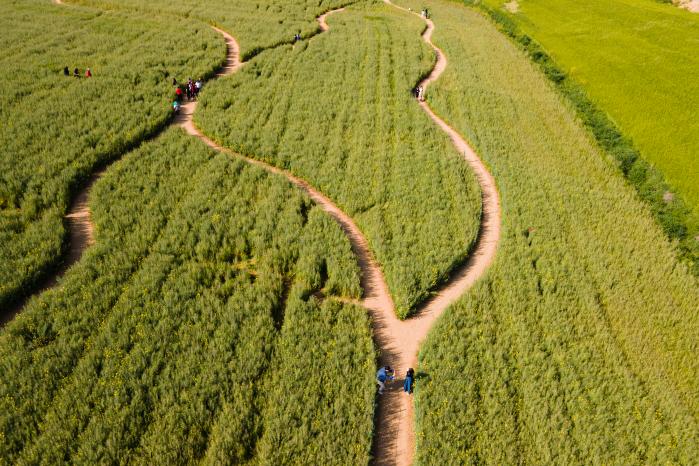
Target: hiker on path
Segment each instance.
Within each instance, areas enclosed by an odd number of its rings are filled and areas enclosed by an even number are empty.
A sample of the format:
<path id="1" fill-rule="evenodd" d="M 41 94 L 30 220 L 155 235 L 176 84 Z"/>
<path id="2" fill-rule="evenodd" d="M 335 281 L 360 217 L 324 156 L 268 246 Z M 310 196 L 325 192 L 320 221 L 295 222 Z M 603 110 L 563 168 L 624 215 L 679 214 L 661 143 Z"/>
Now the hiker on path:
<path id="1" fill-rule="evenodd" d="M 413 368 L 409 368 L 406 374 L 406 375 L 403 387 L 404 392 L 410 394 L 412 393 L 414 378 L 414 370 Z"/>
<path id="2" fill-rule="evenodd" d="M 88 78 L 92 77 L 92 74 L 90 68 L 87 68 L 85 73 L 85 77 Z"/>
<path id="3" fill-rule="evenodd" d="M 424 97 L 424 88 L 423 86 L 419 86 L 418 89 L 418 99 L 421 103 L 422 102 L 425 100 Z"/>
<path id="4" fill-rule="evenodd" d="M 391 382 L 394 378 L 394 373 L 393 369 L 389 366 L 384 366 L 377 371 L 376 378 L 379 388 L 378 393 L 382 395 L 385 388 L 385 384 L 387 380 Z"/>
<path id="5" fill-rule="evenodd" d="M 74 77 L 79 78 L 80 76 L 80 72 L 78 68 L 75 68 L 73 74 Z"/>
<path id="6" fill-rule="evenodd" d="M 195 92 L 197 96 L 201 90 L 203 86 L 203 82 L 202 78 L 199 78 L 195 83 Z"/>
<path id="7" fill-rule="evenodd" d="M 196 97 L 196 89 L 194 81 L 193 81 L 190 79 L 188 83 L 189 96 L 190 95 L 191 96 L 190 99 L 195 99 Z"/>
<path id="8" fill-rule="evenodd" d="M 175 91 L 176 96 L 176 100 L 177 102 L 181 102 L 183 94 L 182 88 L 178 86 Z"/>
<path id="9" fill-rule="evenodd" d="M 172 105 L 174 113 L 177 114 L 179 113 L 181 107 L 180 104 L 177 100 L 175 100 Z"/>
<path id="10" fill-rule="evenodd" d="M 179 85 L 178 84 L 177 80 L 174 76 L 173 78 L 172 85 L 175 86 Z"/>
<path id="11" fill-rule="evenodd" d="M 70 72 L 68 66 L 65 66 L 63 70 L 64 77 L 65 76 L 70 76 Z"/>

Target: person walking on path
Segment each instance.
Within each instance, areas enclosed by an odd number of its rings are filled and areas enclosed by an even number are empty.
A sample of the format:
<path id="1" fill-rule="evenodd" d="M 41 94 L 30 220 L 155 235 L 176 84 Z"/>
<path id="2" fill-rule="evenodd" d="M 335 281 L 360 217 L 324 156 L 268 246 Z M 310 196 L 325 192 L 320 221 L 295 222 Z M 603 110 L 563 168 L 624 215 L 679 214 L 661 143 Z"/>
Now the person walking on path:
<path id="1" fill-rule="evenodd" d="M 73 74 L 74 77 L 79 78 L 80 76 L 80 72 L 78 68 L 75 68 Z"/>
<path id="2" fill-rule="evenodd" d="M 91 78 L 92 76 L 92 74 L 90 68 L 87 68 L 85 73 L 85 77 L 87 78 Z"/>
<path id="3" fill-rule="evenodd" d="M 421 103 L 422 102 L 425 100 L 424 97 L 424 88 L 423 86 L 419 86 L 418 89 L 418 99 Z"/>
<path id="4" fill-rule="evenodd" d="M 183 94 L 182 88 L 178 86 L 175 91 L 176 97 L 176 101 L 181 102 Z"/>
<path id="5" fill-rule="evenodd" d="M 406 374 L 406 375 L 403 387 L 404 392 L 410 394 L 412 393 L 414 378 L 414 370 L 413 368 L 409 368 Z"/>
<path id="6" fill-rule="evenodd" d="M 385 388 L 385 384 L 387 380 L 391 382 L 394 378 L 394 373 L 393 369 L 389 366 L 384 366 L 377 371 L 376 378 L 379 388 L 378 393 L 382 395 Z"/>
<path id="7" fill-rule="evenodd" d="M 194 81 L 193 82 L 190 78 L 188 85 L 189 95 L 191 96 L 190 99 L 191 100 L 196 99 L 196 89 Z"/>
<path id="8" fill-rule="evenodd" d="M 70 76 L 70 72 L 68 66 L 65 66 L 63 70 L 63 72 L 64 76 L 68 77 Z"/>

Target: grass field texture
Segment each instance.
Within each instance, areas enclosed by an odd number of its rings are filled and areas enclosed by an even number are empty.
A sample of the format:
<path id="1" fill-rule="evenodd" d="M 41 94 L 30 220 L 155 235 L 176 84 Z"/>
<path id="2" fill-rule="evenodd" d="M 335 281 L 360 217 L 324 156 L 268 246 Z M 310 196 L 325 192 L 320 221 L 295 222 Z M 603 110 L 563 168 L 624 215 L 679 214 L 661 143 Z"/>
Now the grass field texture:
<path id="1" fill-rule="evenodd" d="M 480 194 L 473 175 L 447 138 L 429 120 L 411 97 L 411 88 L 434 66 L 433 52 L 421 42 L 419 35 L 423 26 L 417 18 L 407 18 L 391 7 L 380 4 L 364 8 L 351 9 L 330 18 L 331 31 L 306 43 L 272 50 L 259 55 L 234 76 L 212 84 L 202 98 L 195 122 L 211 137 L 241 153 L 267 161 L 305 179 L 332 199 L 355 220 L 364 233 L 384 272 L 399 315 L 404 318 L 440 283 L 444 281 L 451 269 L 465 259 L 476 237 L 480 213 Z"/>
<path id="2" fill-rule="evenodd" d="M 521 30 L 539 42 L 566 73 L 583 86 L 591 97 L 633 141 L 645 159 L 660 169 L 674 189 L 694 209 L 693 224 L 699 226 L 699 149 L 699 121 L 696 115 L 699 104 L 699 16 L 660 2 L 632 0 L 591 0 L 583 3 L 567 0 L 553 2 L 541 0 L 524 0 L 519 3 L 518 13 L 507 13 Z M 484 0 L 485 4 L 499 10 L 505 2 L 501 0 Z"/>
<path id="3" fill-rule="evenodd" d="M 673 251 L 650 214 L 618 172 L 613 161 L 601 154 L 570 108 L 528 58 L 479 13 L 452 2 L 428 1 L 437 28 L 434 39 L 449 57 L 449 68 L 427 95 L 435 110 L 471 140 L 492 171 L 503 197 L 503 236 L 496 261 L 486 278 L 446 314 L 433 331 L 421 355 L 420 378 L 417 385 L 418 464 L 442 464 L 446 462 L 504 464 L 520 463 L 571 464 L 588 463 L 634 464 L 644 462 L 689 464 L 696 458 L 699 435 L 699 365 L 696 356 L 699 327 L 699 284 L 683 265 L 677 263 Z"/>
<path id="4" fill-rule="evenodd" d="M 65 277 L 61 286 L 36 298 L 0 335 L 0 463 L 65 463 L 237 464 L 250 461 L 262 464 L 367 464 L 372 428 L 374 354 L 365 310 L 335 298 L 359 298 L 359 269 L 346 237 L 335 223 L 283 179 L 211 151 L 200 142 L 174 129 L 118 162 L 95 187 L 91 203 L 98 241 Z M 312 295 L 321 289 L 327 298 L 321 302 Z M 343 380 L 342 373 L 355 375 Z"/>
<path id="5" fill-rule="evenodd" d="M 76 189 L 100 166 L 115 158 L 163 126 L 170 118 L 171 78 L 189 73 L 198 76 L 212 72 L 225 59 L 225 46 L 217 35 L 206 26 L 184 20 L 174 24 L 167 20 L 143 17 L 121 12 L 107 15 L 91 9 L 52 6 L 43 1 L 13 2 L 2 1 L 3 31 L 0 42 L 3 52 L 0 64 L 9 71 L 0 100 L 0 117 L 4 122 L 0 127 L 0 308 L 29 291 L 40 275 L 52 270 L 59 258 L 64 240 L 63 216 Z M 82 70 L 91 66 L 94 77 L 89 79 L 63 76 L 63 66 Z"/>
<path id="6" fill-rule="evenodd" d="M 194 18 L 217 25 L 235 36 L 240 45 L 242 58 L 246 59 L 264 49 L 286 43 L 291 43 L 295 34 L 299 33 L 305 38 L 318 31 L 318 25 L 314 18 L 325 12 L 358 1 L 356 0 L 279 0 L 269 1 L 247 0 L 182 0 L 175 2 L 167 0 L 152 0 L 145 2 L 138 0 L 71 0 L 71 2 L 94 6 L 104 9 L 124 8 L 171 18 L 176 23 L 180 17 Z"/>

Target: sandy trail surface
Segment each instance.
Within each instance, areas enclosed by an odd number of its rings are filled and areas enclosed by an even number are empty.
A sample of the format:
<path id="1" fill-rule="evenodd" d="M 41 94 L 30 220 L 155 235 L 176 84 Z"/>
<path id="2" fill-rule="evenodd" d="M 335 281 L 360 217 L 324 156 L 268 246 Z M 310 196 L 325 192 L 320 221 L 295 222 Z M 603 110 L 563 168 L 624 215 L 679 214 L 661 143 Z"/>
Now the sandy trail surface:
<path id="1" fill-rule="evenodd" d="M 679 7 L 687 10 L 693 13 L 699 13 L 699 0 L 681 0 L 678 5 Z"/>
<path id="2" fill-rule="evenodd" d="M 402 392 L 403 373 L 410 367 L 417 368 L 418 348 L 437 318 L 479 278 L 483 275 L 494 258 L 500 235 L 500 212 L 499 197 L 494 180 L 478 156 L 458 133 L 434 113 L 426 102 L 418 102 L 424 111 L 450 138 L 454 145 L 474 171 L 481 188 L 483 205 L 480 229 L 474 250 L 466 263 L 456 270 L 446 284 L 409 319 L 402 321 L 397 318 L 384 276 L 369 247 L 366 238 L 351 218 L 328 198 L 305 181 L 286 171 L 257 160 L 233 152 L 205 136 L 192 122 L 197 105 L 195 100 L 184 103 L 174 122 L 191 135 L 198 138 L 212 148 L 284 177 L 300 189 L 337 221 L 349 239 L 362 273 L 363 298 L 360 304 L 366 308 L 372 319 L 374 341 L 380 352 L 380 365 L 392 365 L 396 372 L 396 379 L 378 399 L 375 434 L 372 450 L 375 465 L 411 465 L 415 448 L 412 397 Z M 65 271 L 79 259 L 85 249 L 94 242 L 93 229 L 87 204 L 91 187 L 103 172 L 93 174 L 90 182 L 78 193 L 67 216 L 70 233 L 70 251 L 59 274 L 51 277 L 41 291 L 50 288 Z M 213 28 L 225 38 L 228 50 L 226 64 L 215 76 L 222 77 L 233 74 L 245 64 L 240 61 L 240 48 L 234 37 L 221 29 Z M 420 85 L 425 88 L 437 79 L 446 68 L 447 60 L 443 52 L 432 44 L 431 38 L 434 26 L 431 20 L 425 19 L 427 27 L 422 37 L 435 51 L 438 60 L 432 72 Z M 327 16 L 345 10 L 341 8 L 324 14 L 317 18 L 321 31 L 326 33 L 330 29 L 326 21 Z M 385 0 L 389 5 L 408 11 Z M 62 0 L 52 0 L 56 4 L 63 4 Z"/>
<path id="3" fill-rule="evenodd" d="M 38 284 L 33 294 L 0 313 L 0 325 L 4 325 L 15 317 L 24 307 L 31 297 L 53 288 L 70 267 L 79 261 L 83 253 L 94 241 L 94 227 L 91 221 L 88 203 L 89 195 L 93 185 L 103 174 L 105 170 L 100 170 L 92 175 L 88 181 L 81 189 L 73 200 L 65 217 L 69 236 L 68 248 L 57 269 Z"/>
<path id="4" fill-rule="evenodd" d="M 374 319 L 375 338 L 381 351 L 380 364 L 390 365 L 396 370 L 397 380 L 389 386 L 389 390 L 379 398 L 373 453 L 375 464 L 388 465 L 408 465 L 412 463 L 415 449 L 414 420 L 412 397 L 402 392 L 403 376 L 409 367 L 413 367 L 418 375 L 417 358 L 419 347 L 436 320 L 448 306 L 465 293 L 485 272 L 494 259 L 500 236 L 501 214 L 499 196 L 494 179 L 475 152 L 461 135 L 435 114 L 425 100 L 418 103 L 435 124 L 449 136 L 453 144 L 475 173 L 482 192 L 482 213 L 480 229 L 474 250 L 465 264 L 456 271 L 446 285 L 411 318 L 401 321 L 396 318 L 395 313 L 384 307 L 374 308 L 368 303 Z M 422 36 L 424 41 L 434 49 L 437 58 L 435 67 L 427 78 L 418 84 L 425 89 L 443 73 L 448 64 L 445 54 L 431 42 L 434 24 L 430 19 L 422 18 L 427 26 Z M 387 4 L 411 14 L 415 13 L 384 0 Z"/>

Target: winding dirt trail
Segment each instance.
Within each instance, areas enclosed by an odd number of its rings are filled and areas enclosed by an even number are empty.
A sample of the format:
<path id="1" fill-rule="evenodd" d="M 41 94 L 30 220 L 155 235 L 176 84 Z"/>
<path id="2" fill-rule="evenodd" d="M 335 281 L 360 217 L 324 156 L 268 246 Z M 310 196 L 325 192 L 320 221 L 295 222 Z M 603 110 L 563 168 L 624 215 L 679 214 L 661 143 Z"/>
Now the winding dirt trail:
<path id="1" fill-rule="evenodd" d="M 501 214 L 499 196 L 495 181 L 481 160 L 461 135 L 435 114 L 426 101 L 418 103 L 427 114 L 450 138 L 455 148 L 459 151 L 476 175 L 482 194 L 482 213 L 480 229 L 474 250 L 466 263 L 455 272 L 448 283 L 410 319 L 401 321 L 385 308 L 373 309 L 375 338 L 381 350 L 381 364 L 388 364 L 396 369 L 396 374 L 400 377 L 380 399 L 378 407 L 373 453 L 376 465 L 408 465 L 412 463 L 415 448 L 413 407 L 412 398 L 402 392 L 402 376 L 409 366 L 417 369 L 417 358 L 419 346 L 436 320 L 447 307 L 467 291 L 485 272 L 494 259 L 500 236 Z M 436 64 L 429 76 L 418 85 L 425 88 L 438 79 L 447 67 L 446 55 L 431 40 L 435 25 L 430 19 L 422 18 L 427 26 L 421 38 L 436 52 Z M 394 4 L 389 0 L 384 0 L 387 4 L 411 14 L 416 14 Z"/>
<path id="2" fill-rule="evenodd" d="M 94 184 L 103 174 L 105 170 L 100 170 L 92 175 L 73 200 L 65 216 L 69 238 L 68 248 L 59 266 L 52 274 L 41 280 L 32 294 L 6 309 L 0 313 L 0 326 L 4 325 L 15 317 L 25 306 L 31 297 L 38 295 L 56 286 L 59 280 L 71 266 L 78 262 L 87 248 L 94 243 L 94 228 L 91 221 L 88 203 L 89 195 Z"/>
<path id="3" fill-rule="evenodd" d="M 418 348 L 437 318 L 483 274 L 494 259 L 500 235 L 501 214 L 498 194 L 494 180 L 478 156 L 458 133 L 434 113 L 426 102 L 418 102 L 424 111 L 449 137 L 475 173 L 481 189 L 483 205 L 480 229 L 474 250 L 467 262 L 454 272 L 447 284 L 405 322 L 397 318 L 384 276 L 369 247 L 366 239 L 353 220 L 329 199 L 305 181 L 286 171 L 236 153 L 218 144 L 203 134 L 193 123 L 193 115 L 197 107 L 196 100 L 184 104 L 174 123 L 180 126 L 189 134 L 198 138 L 212 148 L 284 177 L 304 192 L 336 220 L 348 237 L 361 269 L 364 296 L 361 303 L 368 311 L 372 319 L 375 344 L 380 351 L 380 364 L 395 367 L 398 380 L 388 385 L 385 393 L 379 397 L 372 454 L 376 465 L 411 465 L 415 448 L 412 398 L 402 392 L 402 376 L 409 367 L 417 368 Z M 94 242 L 87 200 L 92 184 L 102 175 L 98 172 L 76 198 L 67 216 L 70 230 L 71 250 L 63 271 L 78 260 L 85 248 Z M 225 39 L 228 51 L 226 64 L 215 76 L 222 77 L 233 74 L 245 64 L 240 61 L 240 48 L 234 37 L 222 30 L 214 27 Z M 425 19 L 427 27 L 423 35 L 423 40 L 434 49 L 437 56 L 436 64 L 430 75 L 419 85 L 426 87 L 440 77 L 448 63 L 443 52 L 432 44 L 431 38 L 434 26 L 431 20 Z M 326 21 L 328 16 L 345 10 L 341 8 L 321 15 L 317 19 L 321 31 L 326 33 L 330 29 Z M 405 8 L 398 7 L 388 0 L 383 0 L 389 5 L 408 12 Z M 52 0 L 56 4 L 65 4 L 60 0 Z M 54 285 L 59 274 L 51 280 Z"/>
<path id="4" fill-rule="evenodd" d="M 218 144 L 203 134 L 195 125 L 193 121 L 193 115 L 197 107 L 197 101 L 192 101 L 184 104 L 175 122 L 181 126 L 189 134 L 198 138 L 210 147 L 218 151 L 223 152 L 261 168 L 271 173 L 283 176 L 309 196 L 314 202 L 335 219 L 349 239 L 353 251 L 356 255 L 359 266 L 362 271 L 362 285 L 364 296 L 362 304 L 369 309 L 382 309 L 395 317 L 393 303 L 389 293 L 383 273 L 373 257 L 365 237 L 349 215 L 344 212 L 331 200 L 313 187 L 306 181 L 288 172 L 258 160 L 250 158 L 234 152 Z M 222 30 L 215 28 L 224 37 L 228 48 L 228 58 L 226 67 L 216 76 L 226 76 L 234 73 L 246 64 L 239 60 L 240 53 L 238 44 L 234 37 Z M 326 22 L 327 16 L 344 11 L 344 7 L 321 15 L 317 19 L 322 32 L 330 31 Z"/>

